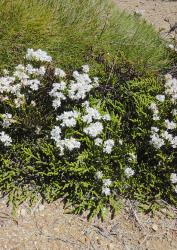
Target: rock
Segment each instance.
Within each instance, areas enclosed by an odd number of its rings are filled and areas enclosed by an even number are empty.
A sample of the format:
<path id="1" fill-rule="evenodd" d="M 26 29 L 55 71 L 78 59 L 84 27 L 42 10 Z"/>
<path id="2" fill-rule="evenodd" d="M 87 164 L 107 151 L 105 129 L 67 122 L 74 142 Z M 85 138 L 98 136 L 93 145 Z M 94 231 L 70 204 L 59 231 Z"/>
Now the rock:
<path id="1" fill-rule="evenodd" d="M 158 229 L 158 225 L 157 224 L 153 224 L 152 227 L 153 231 L 157 231 Z"/>

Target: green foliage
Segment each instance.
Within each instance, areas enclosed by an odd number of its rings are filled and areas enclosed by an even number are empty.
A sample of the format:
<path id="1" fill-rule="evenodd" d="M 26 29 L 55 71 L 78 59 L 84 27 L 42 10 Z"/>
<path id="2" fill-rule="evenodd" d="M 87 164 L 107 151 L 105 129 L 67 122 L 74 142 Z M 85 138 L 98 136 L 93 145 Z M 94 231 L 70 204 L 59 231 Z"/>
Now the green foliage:
<path id="1" fill-rule="evenodd" d="M 107 55 L 108 52 L 118 64 L 122 58 L 126 60 L 139 70 L 145 72 L 150 72 L 158 70 L 166 64 L 168 60 L 164 42 L 160 38 L 152 27 L 137 17 L 120 12 L 115 5 L 108 0 L 64 0 L 47 0 L 43 1 L 37 0 L 9 0 L 11 1 L 2 0 L 0 3 L 0 37 L 1 41 L 0 48 L 0 69 L 11 67 L 23 61 L 23 55 L 27 48 L 39 48 L 44 49 L 51 53 L 56 59 L 56 63 L 66 69 L 70 69 L 75 67 L 79 67 L 87 61 L 90 63 L 97 63 L 92 59 L 101 55 Z"/>

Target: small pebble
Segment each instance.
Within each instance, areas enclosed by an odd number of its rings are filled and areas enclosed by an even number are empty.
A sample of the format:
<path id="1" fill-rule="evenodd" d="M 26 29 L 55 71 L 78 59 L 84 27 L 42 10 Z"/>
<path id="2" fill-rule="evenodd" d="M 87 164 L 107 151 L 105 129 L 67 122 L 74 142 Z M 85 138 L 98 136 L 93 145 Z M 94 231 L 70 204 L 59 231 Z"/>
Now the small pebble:
<path id="1" fill-rule="evenodd" d="M 153 230 L 156 231 L 158 230 L 158 225 L 157 224 L 153 224 L 152 227 Z"/>

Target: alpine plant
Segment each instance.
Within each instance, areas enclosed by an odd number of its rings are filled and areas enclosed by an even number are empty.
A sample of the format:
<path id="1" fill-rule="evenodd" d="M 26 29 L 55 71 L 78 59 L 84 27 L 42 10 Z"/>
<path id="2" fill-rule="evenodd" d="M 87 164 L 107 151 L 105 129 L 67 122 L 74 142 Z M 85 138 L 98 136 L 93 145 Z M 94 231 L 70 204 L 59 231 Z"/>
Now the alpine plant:
<path id="1" fill-rule="evenodd" d="M 68 159 L 72 155 L 76 161 L 88 150 L 89 151 L 91 147 L 94 148 L 98 166 L 95 172 L 95 181 L 99 180 L 99 185 L 101 185 L 100 194 L 102 196 L 109 197 L 113 192 L 116 179 L 112 180 L 111 174 L 112 168 L 107 159 L 111 159 L 113 153 L 116 147 L 121 151 L 123 147 L 123 141 L 119 134 L 119 117 L 109 113 L 101 100 L 95 97 L 95 92 L 99 86 L 99 81 L 98 77 L 90 77 L 89 72 L 90 70 L 88 65 L 83 65 L 80 71 L 75 71 L 71 74 L 66 74 L 64 70 L 53 66 L 52 57 L 48 55 L 46 51 L 28 49 L 25 58 L 25 63 L 17 65 L 12 73 L 5 69 L 0 79 L 0 103 L 1 107 L 0 120 L 0 148 L 4 152 L 14 145 L 21 142 L 36 141 L 43 139 L 49 144 L 52 144 L 58 151 L 58 157 L 65 159 L 68 155 Z M 130 166 L 131 162 L 123 173 L 124 179 L 132 177 L 135 172 Z M 106 167 L 110 170 L 104 172 L 103 159 L 100 155 L 104 155 Z M 118 153 L 115 153 L 114 160 L 111 164 L 115 164 L 114 161 L 119 157 Z M 118 126 L 112 130 L 111 126 L 117 122 Z M 127 159 L 129 159 L 129 146 L 127 148 Z M 113 170 L 119 172 L 118 165 Z"/>

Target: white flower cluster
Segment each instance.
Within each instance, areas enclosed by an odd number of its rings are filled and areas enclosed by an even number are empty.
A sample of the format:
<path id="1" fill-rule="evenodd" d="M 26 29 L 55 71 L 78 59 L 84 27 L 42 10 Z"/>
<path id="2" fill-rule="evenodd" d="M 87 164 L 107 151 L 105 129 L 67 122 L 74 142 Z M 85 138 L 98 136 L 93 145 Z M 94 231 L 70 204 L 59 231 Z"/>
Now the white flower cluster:
<path id="1" fill-rule="evenodd" d="M 1 132 L 0 133 L 0 141 L 6 146 L 10 146 L 12 142 L 12 140 L 10 136 L 3 131 Z"/>
<path id="2" fill-rule="evenodd" d="M 170 177 L 171 183 L 174 184 L 175 184 L 175 191 L 177 194 L 177 174 L 176 173 L 172 173 Z"/>
<path id="3" fill-rule="evenodd" d="M 18 98 L 22 96 L 21 91 L 27 87 L 29 87 L 31 90 L 36 91 L 39 89 L 40 84 L 40 80 L 36 79 L 37 78 L 32 79 L 28 79 L 31 77 L 42 76 L 44 75 L 46 70 L 45 69 L 44 67 L 37 68 L 33 68 L 31 64 L 30 66 L 29 63 L 26 67 L 22 65 L 18 65 L 13 73 L 13 76 L 5 75 L 7 76 L 0 77 L 0 93 L 3 94 L 11 94 L 17 97 Z"/>
<path id="4" fill-rule="evenodd" d="M 76 126 L 77 121 L 75 120 L 79 117 L 80 113 L 76 111 L 65 111 L 64 113 L 59 116 L 56 117 L 57 122 L 58 121 L 62 121 L 62 123 L 60 125 L 63 127 L 72 127 Z"/>
<path id="5" fill-rule="evenodd" d="M 62 100 L 66 100 L 66 96 L 63 94 L 63 90 L 64 91 L 66 87 L 66 83 L 63 81 L 59 83 L 53 83 L 53 87 L 51 91 L 49 93 L 50 96 L 53 97 L 53 104 L 52 104 L 55 109 L 59 108 L 61 105 Z"/>
<path id="6" fill-rule="evenodd" d="M 77 125 L 78 117 L 83 124 L 83 128 L 82 132 L 91 137 L 95 139 L 95 145 L 99 146 L 103 145 L 103 152 L 110 154 L 114 145 L 114 141 L 110 139 L 104 142 L 101 138 L 95 138 L 103 133 L 104 127 L 103 123 L 111 120 L 109 113 L 101 115 L 99 111 L 95 107 L 91 107 L 89 101 L 81 101 L 86 98 L 88 93 L 95 87 L 95 83 L 98 84 L 98 79 L 96 78 L 93 83 L 88 74 L 89 70 L 89 66 L 87 65 L 82 66 L 83 74 L 76 71 L 73 74 L 75 81 L 72 81 L 68 84 L 63 81 L 59 83 L 53 83 L 52 90 L 48 93 L 53 99 L 53 104 L 52 104 L 55 109 L 59 108 L 62 104 L 62 101 L 65 100 L 71 99 L 77 103 L 79 99 L 81 111 L 79 112 L 75 110 L 65 111 L 61 114 L 56 117 L 56 121 L 60 123 L 60 128 L 73 128 Z M 63 151 L 64 146 L 63 145 L 64 142 L 61 143 L 61 138 L 55 137 L 57 138 L 51 138 L 55 140 L 57 146 Z M 64 71 L 57 69 L 57 76 L 59 73 L 60 78 L 65 76 Z M 72 148 L 79 148 L 79 144 Z"/>
<path id="7" fill-rule="evenodd" d="M 52 57 L 47 54 L 47 52 L 43 51 L 40 49 L 39 49 L 35 51 L 33 49 L 29 49 L 27 50 L 26 59 L 31 61 L 33 60 L 43 62 L 50 62 L 52 61 Z"/>
<path id="8" fill-rule="evenodd" d="M 125 170 L 125 174 L 127 178 L 128 178 L 132 177 L 135 173 L 135 172 L 131 167 L 127 167 Z"/>
<path id="9" fill-rule="evenodd" d="M 2 114 L 2 120 L 3 118 L 2 126 L 5 128 L 9 127 L 11 124 L 12 114 L 8 113 L 4 113 L 6 114 Z"/>
<path id="10" fill-rule="evenodd" d="M 111 195 L 111 192 L 110 187 L 112 183 L 113 182 L 109 179 L 104 179 L 103 182 L 102 193 L 107 196 Z"/>
<path id="11" fill-rule="evenodd" d="M 155 121 L 160 120 L 158 107 L 157 107 L 156 103 L 152 102 L 154 103 L 151 103 L 150 107 L 149 107 L 153 114 L 153 120 Z"/>
<path id="12" fill-rule="evenodd" d="M 114 141 L 111 139 L 109 139 L 105 141 L 103 147 L 103 152 L 106 152 L 104 153 L 110 154 L 112 151 L 113 146 L 114 148 Z"/>
<path id="13" fill-rule="evenodd" d="M 68 94 L 70 99 L 74 100 L 78 100 L 86 98 L 86 95 L 93 89 L 94 85 L 91 80 L 88 74 L 86 73 L 82 73 L 81 75 L 78 71 L 74 71 L 76 72 L 73 72 L 73 76 L 75 80 L 76 81 L 71 81 L 70 86 L 69 84 Z"/>
<path id="14" fill-rule="evenodd" d="M 103 141 L 100 137 L 104 130 L 104 124 L 112 119 L 109 114 L 101 114 L 96 107 L 91 107 L 89 101 L 85 99 L 88 98 L 91 90 L 98 86 L 98 77 L 91 79 L 89 75 L 89 65 L 83 65 L 81 73 L 77 71 L 73 71 L 73 80 L 69 81 L 67 80 L 65 72 L 59 68 L 54 68 L 54 81 L 50 90 L 47 89 L 47 94 L 52 98 L 52 106 L 56 111 L 56 126 L 53 127 L 50 134 L 50 138 L 55 141 L 56 146 L 60 148 L 60 153 L 63 154 L 65 149 L 71 151 L 75 149 L 79 149 L 81 145 L 79 139 L 73 138 L 71 131 L 67 137 L 67 129 L 73 129 L 77 126 L 78 121 L 82 123 L 79 133 L 84 134 L 94 139 L 96 146 L 102 146 L 104 153 L 110 154 L 114 145 L 114 141 L 111 139 Z M 45 89 L 45 82 L 46 66 L 41 66 L 41 62 L 46 63 L 50 63 L 53 59 L 46 52 L 39 49 L 38 50 L 28 49 L 25 58 L 30 61 L 38 62 L 39 67 L 35 67 L 31 64 L 24 65 L 20 64 L 16 66 L 14 71 L 10 77 L 8 70 L 4 70 L 4 76 L 0 78 L 0 95 L 1 101 L 5 101 L 9 99 L 13 103 L 16 108 L 20 108 L 24 105 L 26 105 L 29 100 L 29 95 L 35 91 L 35 92 Z M 8 113 L 1 115 L 3 129 L 7 128 L 11 125 L 12 115 Z M 11 138 L 3 130 L 1 133 L 1 140 L 6 146 L 11 144 Z M 73 102 L 76 102 L 76 109 L 74 106 L 74 110 L 68 110 L 68 104 Z M 31 100 L 30 105 L 36 108 L 36 104 L 35 100 Z M 62 104 L 62 113 L 60 110 Z M 36 126 L 36 134 L 38 130 Z"/>
<path id="15" fill-rule="evenodd" d="M 103 178 L 103 174 L 102 171 L 98 171 L 96 172 L 96 176 L 98 179 L 102 179 Z"/>
<path id="16" fill-rule="evenodd" d="M 177 96 L 177 79 L 172 77 L 170 74 L 167 74 L 165 77 L 166 82 L 165 83 L 165 94 L 169 96 L 172 102 L 172 103 L 176 104 Z"/>
<path id="17" fill-rule="evenodd" d="M 102 180 L 103 185 L 102 188 L 102 194 L 104 194 L 106 196 L 112 195 L 111 194 L 110 186 L 112 185 L 112 181 L 109 179 L 103 179 L 103 172 L 101 171 L 97 171 L 96 174 L 96 176 L 98 180 Z"/>
<path id="18" fill-rule="evenodd" d="M 103 140 L 100 138 L 96 138 L 94 141 L 96 146 L 103 146 L 103 152 L 109 154 L 111 153 L 114 146 L 115 145 L 114 140 L 110 139 L 109 139 L 105 141 L 104 142 L 103 144 Z"/>
<path id="19" fill-rule="evenodd" d="M 60 155 L 63 155 L 64 154 L 64 150 L 65 148 L 69 150 L 70 151 L 71 151 L 76 148 L 80 148 L 80 142 L 79 142 L 75 139 L 71 137 L 72 138 L 66 139 L 68 138 L 62 139 L 61 140 L 62 131 L 60 127 L 58 126 L 56 126 L 52 129 L 51 134 L 51 139 L 52 139 L 56 142 L 56 146 L 60 148 Z"/>
<path id="20" fill-rule="evenodd" d="M 102 133 L 103 129 L 103 126 L 101 122 L 94 122 L 96 123 L 91 123 L 88 127 L 84 128 L 84 130 L 82 131 L 86 132 L 84 133 L 94 138 Z"/>
<path id="21" fill-rule="evenodd" d="M 165 142 L 164 139 L 161 138 L 158 133 L 159 129 L 155 127 L 151 127 L 151 137 L 150 135 L 151 140 L 152 141 L 150 141 L 153 146 L 157 149 L 160 149 L 164 144 L 165 146 Z"/>
<path id="22" fill-rule="evenodd" d="M 176 122 L 168 118 L 161 122 L 162 127 L 160 128 L 156 126 L 151 127 L 151 144 L 157 149 L 159 149 L 167 144 L 169 145 L 170 144 L 172 148 L 177 148 L 177 135 L 175 134 L 177 126 Z M 169 100 L 173 104 L 171 105 L 176 105 L 177 95 L 177 79 L 173 78 L 169 73 L 165 77 L 165 89 L 164 94 L 158 95 L 156 97 L 157 101 L 161 102 L 165 102 L 165 100 Z M 153 102 L 152 104 L 151 102 L 150 108 L 153 114 L 153 120 L 156 121 L 160 120 L 160 113 L 157 104 Z M 175 116 L 177 115 L 177 111 L 174 107 L 171 112 L 172 116 L 176 119 Z"/>

